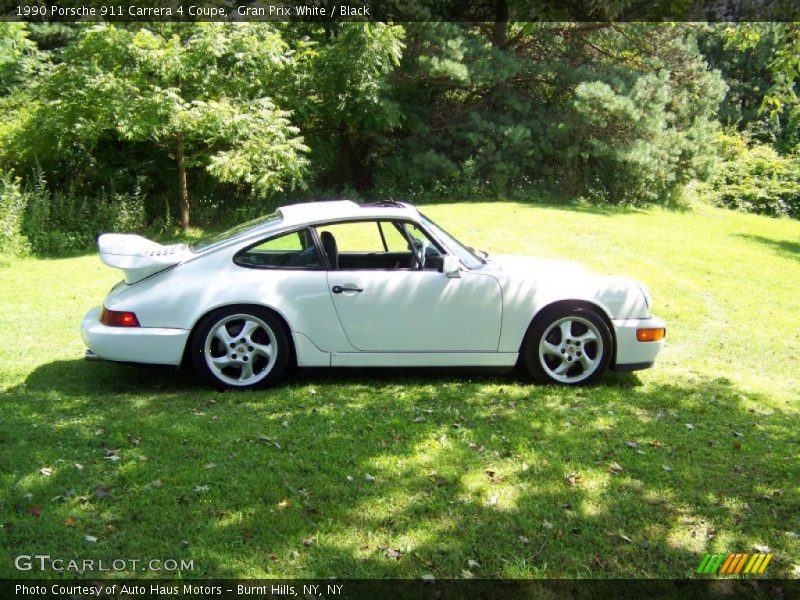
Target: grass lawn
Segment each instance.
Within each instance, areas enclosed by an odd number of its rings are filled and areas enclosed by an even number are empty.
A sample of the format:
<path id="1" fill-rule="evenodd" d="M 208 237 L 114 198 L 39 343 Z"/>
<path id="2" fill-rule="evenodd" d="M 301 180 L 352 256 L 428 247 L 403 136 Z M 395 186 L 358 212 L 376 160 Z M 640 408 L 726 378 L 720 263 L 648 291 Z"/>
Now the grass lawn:
<path id="1" fill-rule="evenodd" d="M 423 211 L 469 244 L 496 253 L 523 253 L 575 259 L 600 272 L 631 275 L 649 284 L 655 300 L 654 313 L 668 320 L 668 344 L 653 370 L 621 376 L 608 375 L 597 387 L 578 389 L 531 385 L 520 376 L 440 372 L 298 371 L 273 390 L 250 393 L 217 393 L 204 388 L 190 375 L 84 361 L 78 326 L 83 315 L 121 276 L 100 264 L 96 254 L 60 260 L 3 259 L 0 274 L 0 577 L 39 576 L 39 571 L 17 572 L 12 559 L 19 554 L 46 554 L 60 558 L 193 559 L 195 569 L 182 577 L 539 577 L 692 577 L 705 552 L 750 552 L 767 545 L 775 555 L 765 574 L 774 577 L 800 577 L 800 406 L 800 309 L 800 224 L 701 207 L 689 212 L 560 209 L 509 203 L 430 205 Z M 161 576 L 127 570 L 121 576 Z"/>

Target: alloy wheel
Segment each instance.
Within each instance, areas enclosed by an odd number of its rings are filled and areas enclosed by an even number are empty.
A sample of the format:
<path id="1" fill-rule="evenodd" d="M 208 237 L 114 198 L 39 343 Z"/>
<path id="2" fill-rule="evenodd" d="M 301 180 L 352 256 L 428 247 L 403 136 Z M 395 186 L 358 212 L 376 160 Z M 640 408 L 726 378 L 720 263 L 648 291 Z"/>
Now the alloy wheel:
<path id="1" fill-rule="evenodd" d="M 204 343 L 204 354 L 206 363 L 213 376 L 229 386 L 250 386 L 264 379 L 274 368 L 278 354 L 278 344 L 276 335 L 272 328 L 262 319 L 248 314 L 234 314 L 218 320 L 209 330 Z"/>
<path id="2" fill-rule="evenodd" d="M 561 383 L 574 384 L 588 379 L 600 366 L 603 358 L 603 339 L 595 324 L 581 316 L 572 315 L 556 320 L 547 327 L 540 339 L 538 353 L 540 364 L 550 378 Z"/>

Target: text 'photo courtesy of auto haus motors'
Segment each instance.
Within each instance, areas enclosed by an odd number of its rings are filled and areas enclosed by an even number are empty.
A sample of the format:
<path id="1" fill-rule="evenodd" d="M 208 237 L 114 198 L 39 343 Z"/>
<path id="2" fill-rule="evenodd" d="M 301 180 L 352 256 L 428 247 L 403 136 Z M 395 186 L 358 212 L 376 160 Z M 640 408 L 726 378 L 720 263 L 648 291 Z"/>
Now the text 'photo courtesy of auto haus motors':
<path id="1" fill-rule="evenodd" d="M 125 278 L 84 319 L 81 332 L 91 359 L 178 366 L 189 361 L 209 384 L 219 388 L 247 389 L 266 386 L 276 381 L 290 364 L 302 367 L 513 367 L 519 363 L 535 381 L 570 385 L 594 383 L 608 368 L 622 372 L 650 367 L 664 344 L 665 323 L 650 314 L 651 296 L 644 285 L 632 279 L 595 275 L 573 262 L 509 255 L 488 255 L 464 245 L 409 204 L 394 202 L 359 204 L 348 200 L 294 204 L 191 245 L 179 244 L 165 246 L 133 234 L 103 234 L 97 241 L 102 262 L 123 271 Z"/>

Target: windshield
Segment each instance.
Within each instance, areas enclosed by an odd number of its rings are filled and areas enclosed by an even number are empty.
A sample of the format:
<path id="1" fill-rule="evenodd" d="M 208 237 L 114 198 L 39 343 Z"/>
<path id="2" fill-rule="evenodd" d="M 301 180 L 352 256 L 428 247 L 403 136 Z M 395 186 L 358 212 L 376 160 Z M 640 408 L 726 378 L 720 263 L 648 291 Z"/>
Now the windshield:
<path id="1" fill-rule="evenodd" d="M 451 250 L 468 269 L 476 269 L 481 267 L 487 262 L 479 257 L 469 249 L 422 214 L 423 224 Z"/>
<path id="2" fill-rule="evenodd" d="M 229 229 L 209 236 L 189 246 L 190 250 L 195 253 L 201 252 L 238 236 L 248 230 L 267 223 L 279 221 L 282 216 L 277 212 L 272 213 L 235 226 Z"/>

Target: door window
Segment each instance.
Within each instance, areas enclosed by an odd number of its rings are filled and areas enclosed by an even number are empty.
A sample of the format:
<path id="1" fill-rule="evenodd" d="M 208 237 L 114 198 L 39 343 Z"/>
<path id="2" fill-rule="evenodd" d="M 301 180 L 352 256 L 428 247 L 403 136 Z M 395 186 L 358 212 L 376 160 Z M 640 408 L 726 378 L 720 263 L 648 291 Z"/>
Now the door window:
<path id="1" fill-rule="evenodd" d="M 412 223 L 400 221 L 360 221 L 356 222 L 327 224 L 316 228 L 320 238 L 334 236 L 339 270 L 368 269 L 386 270 L 388 269 L 421 270 L 420 263 L 426 269 L 438 269 L 441 264 L 443 254 L 433 241 L 420 229 Z"/>
<path id="2" fill-rule="evenodd" d="M 339 223 L 321 226 L 317 228 L 319 235 L 326 231 L 331 233 L 335 238 L 340 255 L 344 253 L 375 253 L 384 252 L 385 248 L 381 236 L 377 221 L 364 221 L 360 222 Z"/>
<path id="3" fill-rule="evenodd" d="M 417 256 L 417 264 L 422 263 L 422 268 L 426 270 L 435 270 L 441 267 L 443 259 L 443 254 L 439 249 L 423 231 L 413 223 L 404 223 L 403 226 L 406 236 L 409 238 L 410 244 Z"/>

